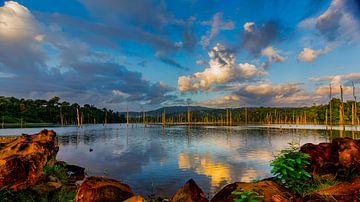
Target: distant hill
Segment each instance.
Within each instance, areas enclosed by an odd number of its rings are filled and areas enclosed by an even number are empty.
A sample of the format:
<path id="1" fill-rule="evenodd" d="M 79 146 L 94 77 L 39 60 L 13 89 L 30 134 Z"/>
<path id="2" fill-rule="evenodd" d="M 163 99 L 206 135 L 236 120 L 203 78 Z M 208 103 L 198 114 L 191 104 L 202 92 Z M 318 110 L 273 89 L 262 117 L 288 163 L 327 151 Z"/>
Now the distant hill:
<path id="1" fill-rule="evenodd" d="M 166 114 L 183 113 L 188 111 L 188 106 L 173 106 L 169 107 L 163 107 L 155 110 L 147 111 L 146 114 L 150 116 L 157 115 L 161 115 L 161 114 L 165 109 Z M 190 110 L 193 112 L 198 111 L 208 111 L 213 110 L 215 109 L 205 107 L 197 106 L 190 106 Z M 142 112 L 129 112 L 129 116 L 138 116 L 142 115 Z M 120 112 L 120 114 L 123 114 L 127 112 L 125 112 Z"/>

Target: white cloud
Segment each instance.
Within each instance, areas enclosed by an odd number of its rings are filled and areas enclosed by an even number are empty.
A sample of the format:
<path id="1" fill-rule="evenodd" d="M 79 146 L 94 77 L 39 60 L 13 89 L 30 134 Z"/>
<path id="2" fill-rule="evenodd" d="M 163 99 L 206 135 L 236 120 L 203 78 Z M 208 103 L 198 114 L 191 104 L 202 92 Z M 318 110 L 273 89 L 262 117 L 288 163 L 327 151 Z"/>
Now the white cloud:
<path id="1" fill-rule="evenodd" d="M 4 40 L 10 41 L 29 40 L 36 40 L 40 39 L 41 33 L 40 25 L 29 10 L 25 7 L 13 1 L 5 2 L 3 7 L 0 7 L 0 38 Z"/>
<path id="2" fill-rule="evenodd" d="M 246 22 L 243 27 L 245 31 L 250 32 L 252 32 L 255 26 L 255 23 L 253 22 Z"/>
<path id="3" fill-rule="evenodd" d="M 321 53 L 322 55 L 322 51 L 320 50 L 314 50 L 310 48 L 304 48 L 302 52 L 298 55 L 298 59 L 305 62 L 311 62 L 315 60 Z"/>
<path id="4" fill-rule="evenodd" d="M 236 58 L 230 51 L 226 50 L 224 46 L 220 44 L 218 44 L 208 53 L 210 58 L 209 63 L 209 67 L 205 68 L 205 70 L 201 72 L 198 72 L 190 76 L 180 76 L 178 79 L 178 87 L 181 92 L 194 91 L 208 91 L 213 89 L 213 84 L 224 84 L 232 82 L 244 82 L 267 74 L 262 70 L 258 70 L 255 66 L 251 64 L 245 63 L 236 64 Z"/>
<path id="5" fill-rule="evenodd" d="M 315 50 L 314 50 L 310 48 L 304 48 L 302 52 L 300 52 L 298 56 L 298 60 L 305 62 L 313 62 L 318 56 L 326 54 L 332 50 L 335 47 L 329 44 L 328 46 L 323 49 Z"/>

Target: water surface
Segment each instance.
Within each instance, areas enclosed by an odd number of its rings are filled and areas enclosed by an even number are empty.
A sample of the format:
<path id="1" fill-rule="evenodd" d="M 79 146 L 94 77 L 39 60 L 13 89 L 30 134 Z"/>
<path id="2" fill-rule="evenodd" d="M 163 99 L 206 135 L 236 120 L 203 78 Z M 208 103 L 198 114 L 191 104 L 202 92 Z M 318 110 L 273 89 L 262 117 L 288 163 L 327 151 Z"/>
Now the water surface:
<path id="1" fill-rule="evenodd" d="M 212 196 L 226 184 L 238 181 L 246 182 L 271 176 L 269 163 L 278 151 L 287 147 L 289 142 L 295 142 L 302 144 L 309 142 L 316 143 L 329 141 L 330 135 L 337 137 L 339 132 L 334 131 L 334 134 L 330 134 L 324 130 L 276 129 L 269 129 L 265 127 L 243 126 L 226 127 L 210 126 L 195 126 L 190 129 L 186 126 L 172 126 L 164 129 L 159 126 L 145 127 L 132 125 L 128 128 L 123 125 L 115 124 L 106 126 L 98 125 L 89 125 L 79 129 L 75 127 L 54 128 L 58 135 L 58 141 L 60 148 L 56 159 L 81 166 L 86 168 L 87 175 L 99 175 L 106 176 L 120 180 L 130 185 L 133 191 L 146 197 L 154 193 L 163 197 L 169 197 L 189 179 L 193 178 L 208 196 Z M 6 129 L 0 130 L 0 135 L 39 132 L 39 127 L 29 129 Z"/>

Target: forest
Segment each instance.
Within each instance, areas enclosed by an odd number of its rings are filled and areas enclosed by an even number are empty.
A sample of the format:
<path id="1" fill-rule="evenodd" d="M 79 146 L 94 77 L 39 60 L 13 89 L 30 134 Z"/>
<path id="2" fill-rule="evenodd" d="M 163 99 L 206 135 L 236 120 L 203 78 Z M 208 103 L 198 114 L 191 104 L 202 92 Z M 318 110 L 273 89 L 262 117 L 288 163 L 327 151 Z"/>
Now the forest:
<path id="1" fill-rule="evenodd" d="M 81 106 L 77 103 L 61 102 L 59 97 L 54 97 L 48 100 L 19 99 L 12 97 L 8 97 L 0 96 L 0 122 L 3 126 L 6 124 L 46 123 L 64 125 L 87 124 L 126 123 L 127 121 L 130 123 L 165 123 L 169 124 L 174 123 L 215 123 L 223 125 L 227 125 L 253 123 L 276 123 L 311 124 L 339 124 L 343 115 L 344 124 L 359 124 L 359 108 L 360 104 L 353 101 L 349 101 L 342 103 L 340 99 L 334 98 L 328 104 L 294 108 L 282 107 L 260 107 L 217 109 L 194 106 L 187 106 L 167 107 L 145 112 L 118 112 L 108 109 L 100 109 L 92 105 L 88 104 Z"/>

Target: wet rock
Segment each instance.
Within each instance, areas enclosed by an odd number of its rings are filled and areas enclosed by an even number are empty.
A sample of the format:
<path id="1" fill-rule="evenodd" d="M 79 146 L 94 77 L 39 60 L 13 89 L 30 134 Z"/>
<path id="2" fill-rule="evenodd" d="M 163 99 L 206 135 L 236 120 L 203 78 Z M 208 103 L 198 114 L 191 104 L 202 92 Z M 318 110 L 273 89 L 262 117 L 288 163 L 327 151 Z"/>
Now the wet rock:
<path id="1" fill-rule="evenodd" d="M 43 172 L 43 168 L 49 159 L 55 158 L 58 148 L 58 147 L 55 143 L 55 139 L 56 133 L 53 131 L 44 130 L 37 134 L 31 135 L 22 134 L 22 136 L 4 145 L 0 149 L 0 188 L 5 187 L 13 190 L 24 189 L 36 184 Z"/>
<path id="2" fill-rule="evenodd" d="M 133 192 L 129 186 L 120 182 L 116 180 L 110 179 L 103 177 L 89 177 L 77 188 L 75 197 L 74 202 L 85 202 L 90 200 L 93 202 L 102 202 L 100 201 L 114 202 L 123 201 L 130 198 L 134 196 Z"/>
<path id="3" fill-rule="evenodd" d="M 356 177 L 350 182 L 342 182 L 340 183 L 325 189 L 319 190 L 311 193 L 306 196 L 304 201 L 359 201 L 360 197 L 360 177 Z"/>
<path id="4" fill-rule="evenodd" d="M 205 202 L 209 201 L 205 196 L 203 192 L 198 186 L 193 179 L 188 180 L 185 185 L 179 189 L 173 197 L 172 196 L 171 202 Z"/>
<path id="5" fill-rule="evenodd" d="M 233 183 L 226 186 L 211 199 L 211 202 L 232 202 L 241 196 L 232 194 L 233 191 L 239 192 L 243 192 L 252 191 L 258 193 L 259 198 L 258 201 L 271 201 L 275 202 L 292 201 L 293 199 L 293 194 L 287 189 L 270 180 L 264 180 L 252 183 L 240 182 Z"/>
<path id="6" fill-rule="evenodd" d="M 337 174 L 339 170 L 350 169 L 355 170 L 360 172 L 360 141 L 349 138 L 337 138 L 332 141 L 332 143 L 321 143 L 316 145 L 309 143 L 302 146 L 300 150 L 302 152 L 309 154 L 311 158 L 311 165 L 308 170 L 310 172 L 314 175 L 317 174 Z"/>
<path id="7" fill-rule="evenodd" d="M 68 182 L 72 182 L 73 183 L 77 181 L 82 180 L 85 178 L 85 168 L 79 166 L 73 165 L 68 164 L 62 161 L 57 161 L 53 164 L 62 166 L 66 169 L 68 174 L 69 174 L 69 179 L 67 179 Z"/>

